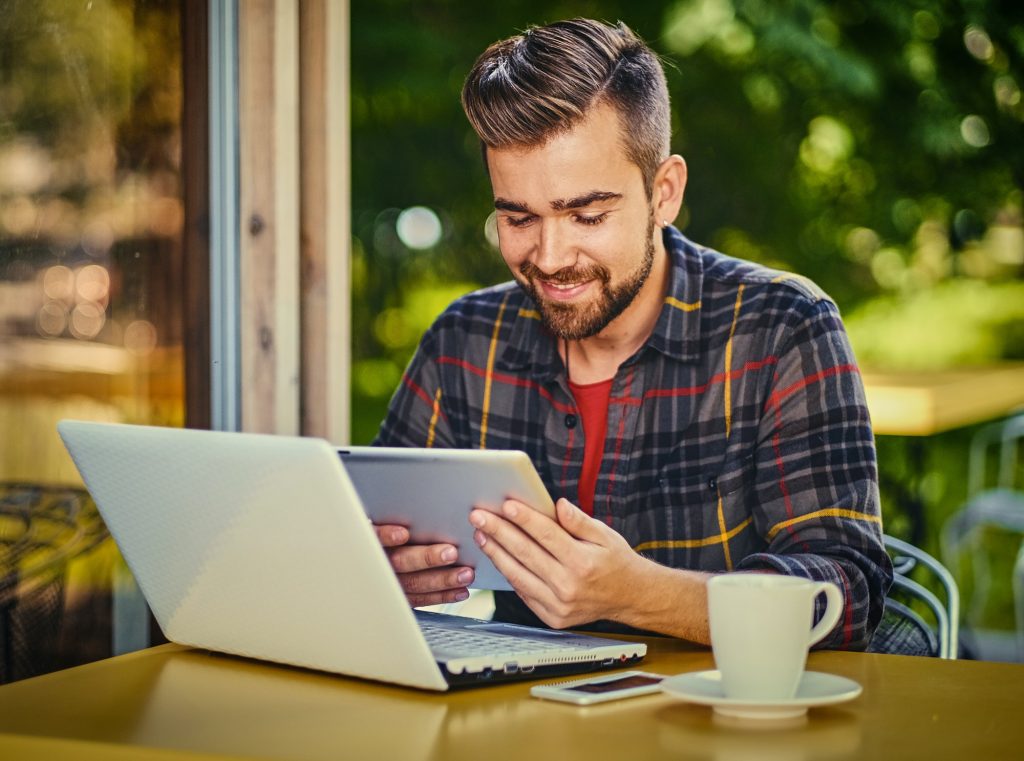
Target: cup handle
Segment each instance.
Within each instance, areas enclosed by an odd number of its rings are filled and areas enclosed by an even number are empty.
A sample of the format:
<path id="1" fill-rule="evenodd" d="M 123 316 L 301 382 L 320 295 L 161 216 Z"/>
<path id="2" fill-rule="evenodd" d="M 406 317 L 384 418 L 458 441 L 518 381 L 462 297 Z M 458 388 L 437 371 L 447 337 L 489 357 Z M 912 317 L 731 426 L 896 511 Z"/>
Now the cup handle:
<path id="1" fill-rule="evenodd" d="M 832 629 L 838 621 L 845 607 L 845 601 L 842 593 L 838 586 L 830 582 L 817 582 L 815 592 L 815 597 L 820 593 L 825 593 L 827 602 L 825 611 L 820 621 L 810 630 L 808 646 L 812 646 L 825 637 Z"/>

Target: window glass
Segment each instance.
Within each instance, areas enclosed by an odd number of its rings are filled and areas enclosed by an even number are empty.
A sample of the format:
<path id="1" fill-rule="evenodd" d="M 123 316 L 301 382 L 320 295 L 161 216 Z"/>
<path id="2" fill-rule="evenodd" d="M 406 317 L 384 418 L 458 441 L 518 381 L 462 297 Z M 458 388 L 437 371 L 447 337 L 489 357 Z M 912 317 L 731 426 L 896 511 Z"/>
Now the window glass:
<path id="1" fill-rule="evenodd" d="M 181 71 L 180 2 L 165 0 L 10 0 L 0 16 L 0 499 L 0 575 L 13 568 L 21 577 L 17 584 L 0 587 L 0 606 L 14 604 L 14 618 L 0 632 L 15 654 L 0 664 L 0 682 L 111 653 L 110 580 L 121 563 L 110 540 L 103 541 L 78 475 L 55 430 L 58 419 L 71 418 L 178 426 L 183 422 L 182 320 Z"/>

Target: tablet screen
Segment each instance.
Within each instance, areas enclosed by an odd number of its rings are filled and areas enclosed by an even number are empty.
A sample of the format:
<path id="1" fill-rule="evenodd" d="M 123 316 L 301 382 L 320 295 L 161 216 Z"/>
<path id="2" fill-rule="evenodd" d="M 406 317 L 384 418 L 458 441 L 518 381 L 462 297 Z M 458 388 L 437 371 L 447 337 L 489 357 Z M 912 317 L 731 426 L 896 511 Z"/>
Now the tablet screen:
<path id="1" fill-rule="evenodd" d="M 504 499 L 514 498 L 550 516 L 554 517 L 554 505 L 526 452 L 506 450 L 414 449 L 371 447 L 350 447 L 339 450 L 341 459 L 370 519 L 377 524 L 397 524 L 409 528 L 413 544 L 452 543 L 460 552 L 456 564 L 474 567 L 476 576 L 473 588 L 511 590 L 509 584 L 473 540 L 474 529 L 467 518 L 474 506 L 498 512 Z"/>

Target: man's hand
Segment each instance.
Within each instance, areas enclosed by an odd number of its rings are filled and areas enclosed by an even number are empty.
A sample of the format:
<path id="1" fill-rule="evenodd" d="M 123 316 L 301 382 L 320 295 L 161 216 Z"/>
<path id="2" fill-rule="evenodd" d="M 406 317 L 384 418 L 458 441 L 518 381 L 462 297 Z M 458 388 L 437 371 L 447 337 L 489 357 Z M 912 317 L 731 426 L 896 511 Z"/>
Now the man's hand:
<path id="1" fill-rule="evenodd" d="M 421 545 L 409 545 L 409 531 L 405 527 L 396 525 L 374 525 L 376 534 L 386 552 L 409 602 L 413 607 L 463 601 L 469 597 L 468 586 L 474 578 L 473 568 L 453 565 L 457 559 L 457 549 L 449 544 Z"/>
<path id="2" fill-rule="evenodd" d="M 475 540 L 531 609 L 550 627 L 564 628 L 600 619 L 611 619 L 629 623 L 627 609 L 643 597 L 642 590 L 651 583 L 650 562 L 635 553 L 623 537 L 602 522 L 592 519 L 565 499 L 560 499 L 556 505 L 557 522 L 515 500 L 507 500 L 502 506 L 501 515 L 478 509 L 471 512 L 470 521 L 476 527 Z"/>

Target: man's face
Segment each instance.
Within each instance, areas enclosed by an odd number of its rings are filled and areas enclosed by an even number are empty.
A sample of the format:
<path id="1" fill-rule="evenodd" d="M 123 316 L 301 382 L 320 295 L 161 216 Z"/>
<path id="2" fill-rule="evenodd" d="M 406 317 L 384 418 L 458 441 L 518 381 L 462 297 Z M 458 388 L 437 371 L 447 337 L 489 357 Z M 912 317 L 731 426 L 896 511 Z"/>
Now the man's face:
<path id="1" fill-rule="evenodd" d="M 500 250 L 514 277 L 533 298 L 547 327 L 557 336 L 576 341 L 600 334 L 610 323 L 627 321 L 637 299 L 661 299 L 660 284 L 665 265 L 649 199 L 646 195 L 640 169 L 628 159 L 621 142 L 619 117 L 611 106 L 599 105 L 575 128 L 532 148 L 490 149 L 487 155 L 496 207 Z M 649 279 L 653 269 L 659 277 Z"/>

